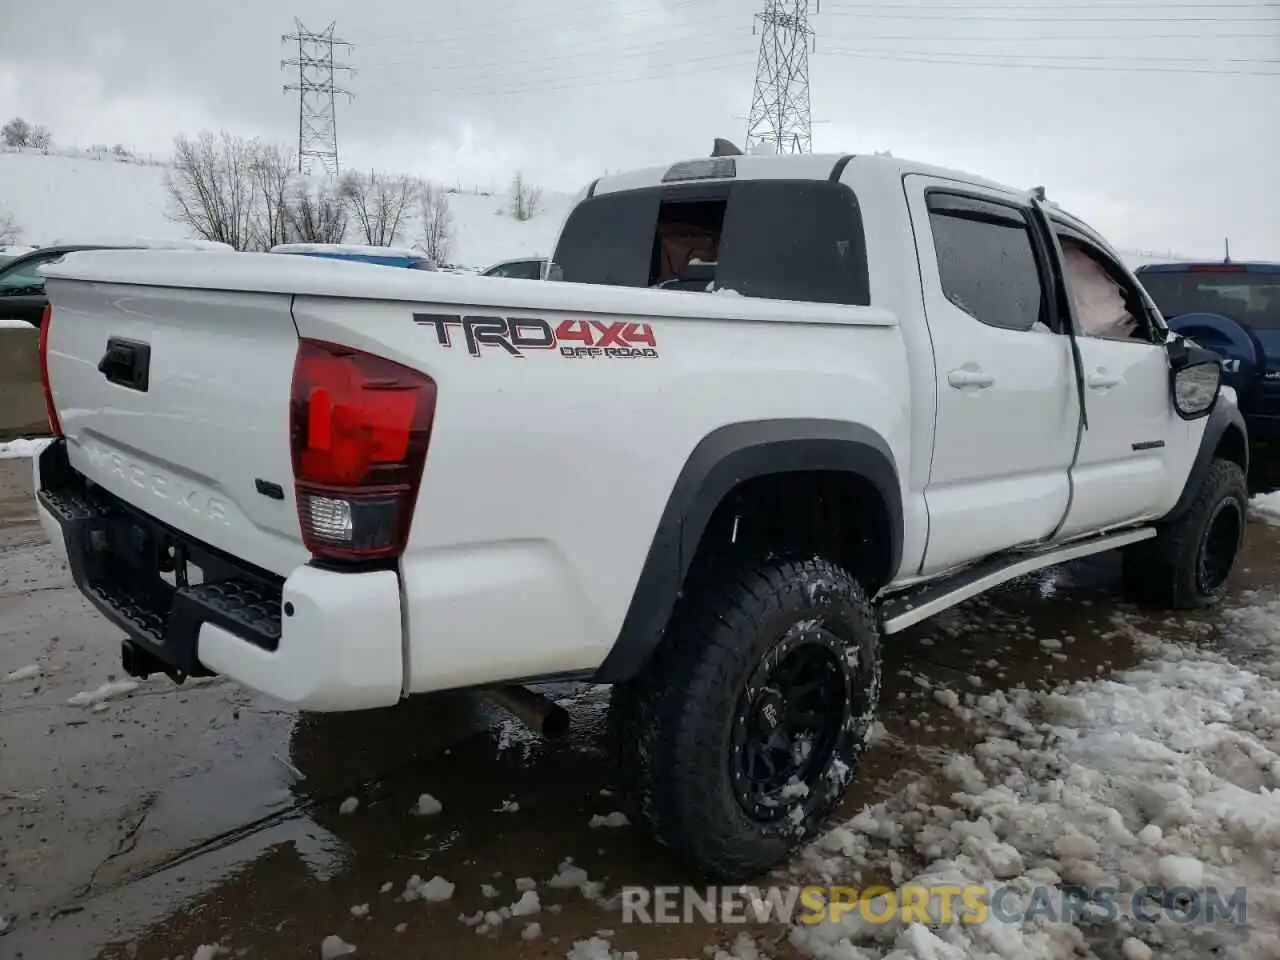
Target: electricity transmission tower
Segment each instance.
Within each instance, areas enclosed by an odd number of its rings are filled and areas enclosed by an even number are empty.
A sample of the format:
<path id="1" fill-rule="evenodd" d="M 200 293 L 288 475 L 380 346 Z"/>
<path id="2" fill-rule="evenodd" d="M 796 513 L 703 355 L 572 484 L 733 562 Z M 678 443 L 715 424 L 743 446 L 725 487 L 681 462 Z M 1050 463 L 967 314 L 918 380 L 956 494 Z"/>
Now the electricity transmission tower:
<path id="1" fill-rule="evenodd" d="M 759 55 L 746 139 L 746 152 L 765 144 L 778 153 L 810 153 L 812 148 L 808 57 L 815 34 L 809 23 L 809 0 L 765 0 L 765 10 L 754 15 L 761 28 Z"/>
<path id="2" fill-rule="evenodd" d="M 310 174 L 318 163 L 329 175 L 336 176 L 339 171 L 336 120 L 335 97 L 342 94 L 353 100 L 352 92 L 335 85 L 335 71 L 354 71 L 352 67 L 335 61 L 334 47 L 351 48 L 352 44 L 334 38 L 335 22 L 319 33 L 309 32 L 299 19 L 295 18 L 296 33 L 283 36 L 282 42 L 296 41 L 298 45 L 297 58 L 281 60 L 281 67 L 298 67 L 298 82 L 284 84 L 284 91 L 299 91 L 298 171 Z"/>

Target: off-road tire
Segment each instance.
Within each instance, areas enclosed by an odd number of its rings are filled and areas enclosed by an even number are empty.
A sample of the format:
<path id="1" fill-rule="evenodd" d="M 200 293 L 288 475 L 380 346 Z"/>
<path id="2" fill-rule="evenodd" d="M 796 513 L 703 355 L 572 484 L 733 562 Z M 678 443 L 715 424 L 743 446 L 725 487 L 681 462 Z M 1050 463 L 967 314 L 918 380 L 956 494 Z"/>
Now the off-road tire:
<path id="1" fill-rule="evenodd" d="M 1249 500 L 1244 473 L 1238 464 L 1224 459 L 1214 459 L 1188 509 L 1174 521 L 1162 526 L 1156 538 L 1127 547 L 1123 554 L 1123 577 L 1126 594 L 1139 603 L 1165 610 L 1191 610 L 1215 606 L 1225 595 L 1230 572 L 1243 543 Z M 1227 574 L 1201 568 L 1203 560 L 1217 549 L 1230 552 L 1229 561 L 1219 560 L 1213 567 L 1227 563 Z"/>
<path id="2" fill-rule="evenodd" d="M 852 784 L 878 706 L 881 678 L 880 628 L 864 587 L 846 571 L 821 558 L 773 557 L 711 563 L 689 579 L 658 651 L 637 679 L 614 687 L 607 727 L 626 809 L 667 845 L 713 880 L 743 882 L 777 865 L 820 830 Z M 737 791 L 747 789 L 737 760 L 744 748 L 734 746 L 735 732 L 764 722 L 759 703 L 767 698 L 774 705 L 773 716 L 839 717 L 826 732 L 829 747 L 819 744 L 807 795 L 789 797 L 771 809 L 782 816 L 753 815 Z M 838 712 L 789 710 L 759 671 L 785 662 L 795 653 L 830 666 L 815 683 L 846 698 Z M 756 695 L 755 708 L 744 697 L 749 691 Z"/>

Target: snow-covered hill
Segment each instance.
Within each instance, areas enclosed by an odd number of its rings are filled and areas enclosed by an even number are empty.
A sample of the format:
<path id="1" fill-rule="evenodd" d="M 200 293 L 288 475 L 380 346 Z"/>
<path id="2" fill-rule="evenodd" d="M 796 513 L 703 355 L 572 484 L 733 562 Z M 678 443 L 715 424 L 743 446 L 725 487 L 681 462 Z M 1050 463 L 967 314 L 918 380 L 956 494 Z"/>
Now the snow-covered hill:
<path id="1" fill-rule="evenodd" d="M 21 231 L 18 243 L 38 245 L 77 235 L 122 235 L 171 239 L 186 239 L 190 232 L 166 218 L 165 167 L 158 163 L 143 164 L 116 160 L 111 154 L 70 156 L 32 152 L 0 152 L 0 220 L 7 211 Z M 450 261 L 479 270 L 499 260 L 548 254 L 573 198 L 567 195 L 545 192 L 537 215 L 523 223 L 508 214 L 509 199 L 501 194 L 454 193 L 449 196 L 456 234 Z M 418 242 L 416 220 L 410 222 L 400 244 Z M 349 241 L 358 240 L 353 226 Z"/>
<path id="2" fill-rule="evenodd" d="M 7 211 L 21 230 L 20 244 L 40 244 L 71 235 L 123 235 L 178 239 L 189 236 L 185 228 L 166 219 L 165 164 L 156 158 L 120 159 L 105 151 L 46 155 L 33 151 L 0 151 L 0 222 Z M 508 215 L 509 198 L 503 195 L 460 192 L 448 195 L 457 233 L 450 261 L 479 270 L 502 259 L 548 255 L 573 198 L 564 194 L 544 193 L 539 214 L 523 223 Z M 1122 251 L 1129 266 L 1183 259 L 1171 253 L 1162 255 L 1146 251 Z M 419 241 L 416 218 L 397 241 L 405 246 Z M 347 241 L 360 242 L 353 229 Z"/>

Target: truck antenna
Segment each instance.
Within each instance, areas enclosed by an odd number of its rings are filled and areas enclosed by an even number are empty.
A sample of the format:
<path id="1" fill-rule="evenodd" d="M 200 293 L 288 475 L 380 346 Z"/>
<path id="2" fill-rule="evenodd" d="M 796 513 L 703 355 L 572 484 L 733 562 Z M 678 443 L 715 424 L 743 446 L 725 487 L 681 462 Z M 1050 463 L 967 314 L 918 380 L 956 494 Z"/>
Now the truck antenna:
<path id="1" fill-rule="evenodd" d="M 1044 186 L 1035 186 L 1032 191 L 1033 195 L 1037 200 L 1044 201 L 1046 200 L 1046 190 Z"/>
<path id="2" fill-rule="evenodd" d="M 1224 246 L 1225 250 L 1224 263 L 1231 263 L 1229 240 L 1229 238 L 1224 238 Z"/>
<path id="3" fill-rule="evenodd" d="M 736 156 L 742 155 L 742 151 L 728 139 L 716 137 L 714 141 L 711 157 Z"/>

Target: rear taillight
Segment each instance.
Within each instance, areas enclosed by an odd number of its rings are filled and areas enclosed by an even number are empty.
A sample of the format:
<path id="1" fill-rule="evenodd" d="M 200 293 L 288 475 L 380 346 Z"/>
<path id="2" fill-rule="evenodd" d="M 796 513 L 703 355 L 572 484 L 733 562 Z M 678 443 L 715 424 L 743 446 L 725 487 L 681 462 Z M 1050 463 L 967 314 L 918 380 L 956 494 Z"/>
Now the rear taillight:
<path id="1" fill-rule="evenodd" d="M 436 385 L 430 377 L 393 361 L 332 343 L 300 339 L 294 367 L 290 414 L 291 444 L 297 506 L 304 543 L 315 557 L 336 560 L 383 560 L 399 557 L 406 545 L 427 454 L 436 403 Z"/>
<path id="2" fill-rule="evenodd" d="M 51 304 L 46 304 L 42 316 L 38 340 L 38 351 L 41 381 L 48 422 L 53 436 L 58 437 L 63 436 L 57 414 L 54 405 L 48 366 L 48 341 L 50 333 L 53 312 Z"/>

